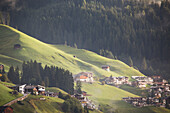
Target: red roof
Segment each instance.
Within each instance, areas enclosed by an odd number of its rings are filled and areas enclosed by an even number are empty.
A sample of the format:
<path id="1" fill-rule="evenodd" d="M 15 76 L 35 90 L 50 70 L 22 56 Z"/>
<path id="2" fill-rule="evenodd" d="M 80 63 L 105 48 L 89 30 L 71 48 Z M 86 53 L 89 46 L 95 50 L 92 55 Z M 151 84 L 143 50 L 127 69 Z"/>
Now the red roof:
<path id="1" fill-rule="evenodd" d="M 81 74 L 80 79 L 87 79 L 89 77 L 82 75 Z"/>

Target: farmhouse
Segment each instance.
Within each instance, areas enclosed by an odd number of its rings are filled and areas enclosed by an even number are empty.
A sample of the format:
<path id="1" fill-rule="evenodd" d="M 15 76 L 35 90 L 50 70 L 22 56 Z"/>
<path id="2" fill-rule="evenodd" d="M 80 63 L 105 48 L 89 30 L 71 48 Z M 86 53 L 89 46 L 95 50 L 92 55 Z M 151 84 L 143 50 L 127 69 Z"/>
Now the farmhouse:
<path id="1" fill-rule="evenodd" d="M 103 69 L 107 71 L 110 71 L 110 66 L 108 65 L 103 65 L 101 66 L 102 68 Z"/>
<path id="2" fill-rule="evenodd" d="M 93 81 L 93 73 L 89 72 L 82 72 L 78 74 L 73 76 L 74 81 L 77 81 L 88 82 L 92 83 Z"/>

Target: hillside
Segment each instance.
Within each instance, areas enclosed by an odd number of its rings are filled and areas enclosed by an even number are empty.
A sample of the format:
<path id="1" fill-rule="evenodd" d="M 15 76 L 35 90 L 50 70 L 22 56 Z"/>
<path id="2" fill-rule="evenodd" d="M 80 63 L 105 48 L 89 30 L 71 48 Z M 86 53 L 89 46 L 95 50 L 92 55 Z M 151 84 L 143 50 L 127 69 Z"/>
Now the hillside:
<path id="1" fill-rule="evenodd" d="M 135 95 L 126 91 L 120 89 L 116 87 L 108 85 L 102 85 L 99 83 L 90 84 L 86 83 L 83 83 L 83 85 L 82 89 L 86 91 L 88 92 L 86 93 L 93 95 L 88 97 L 89 99 L 93 100 L 94 103 L 98 105 L 101 104 L 102 106 L 102 104 L 111 106 L 113 109 L 114 110 L 118 111 L 118 113 L 169 113 L 170 111 L 169 109 L 158 107 L 144 107 L 140 108 L 132 106 L 132 105 L 127 103 L 123 101 L 122 100 L 123 97 L 129 97 L 127 96 L 137 97 L 137 95 Z"/>
<path id="2" fill-rule="evenodd" d="M 2 45 L 0 48 L 0 63 L 1 63 L 8 67 L 12 65 L 21 67 L 22 62 L 25 61 L 31 60 L 36 60 L 44 65 L 55 65 L 62 68 L 67 69 L 73 73 L 74 74 L 76 74 L 83 71 L 91 71 L 97 76 L 103 76 L 101 75 L 110 76 L 110 75 L 117 76 L 131 76 L 136 75 L 143 76 L 143 74 L 136 70 L 130 67 L 122 62 L 118 60 L 114 60 L 103 57 L 95 53 L 86 50 L 80 49 L 75 49 L 70 47 L 64 46 L 56 46 L 44 43 L 21 32 L 11 27 L 3 25 L 0 25 L 0 38 L 1 40 L 0 45 Z M 108 72 L 106 71 L 101 69 L 101 65 L 106 65 L 106 64 L 110 65 L 112 71 Z M 20 44 L 22 48 L 18 49 L 14 49 L 14 44 Z M 77 55 L 77 58 L 74 58 L 73 55 Z"/>
<path id="3" fill-rule="evenodd" d="M 20 94 L 16 95 L 14 95 L 10 94 L 10 92 L 14 91 L 13 90 L 8 88 L 7 87 L 3 85 L 4 84 L 0 82 L 0 106 L 1 106 L 11 101 L 12 100 L 13 100 L 23 95 Z"/>
<path id="4" fill-rule="evenodd" d="M 7 10 L 7 14 L 3 15 L 9 15 L 6 20 L 11 26 L 16 27 L 22 31 L 36 38 L 48 43 L 58 44 L 62 44 L 66 43 L 72 46 L 76 44 L 78 48 L 88 49 L 94 51 L 98 53 L 103 49 L 108 50 L 115 56 L 122 61 L 130 64 L 128 59 L 132 59 L 134 67 L 135 66 L 146 75 L 150 75 L 157 74 L 162 76 L 167 79 L 170 79 L 169 75 L 170 61 L 169 46 L 170 30 L 170 4 L 169 0 L 73 0 L 69 1 L 65 0 L 48 0 L 48 2 L 45 0 L 17 0 L 16 6 L 9 11 L 7 9 L 9 8 L 1 8 Z M 149 68 L 143 68 L 141 64 L 143 63 L 143 59 L 146 59 L 147 64 Z M 153 4 L 158 3 L 160 4 Z"/>
<path id="5" fill-rule="evenodd" d="M 23 101 L 13 104 L 12 106 L 14 109 L 14 113 L 36 113 L 34 112 L 41 113 L 54 113 L 54 112 L 58 113 L 62 113 L 62 107 L 61 109 L 62 103 L 65 101 L 59 98 L 50 97 L 40 96 L 36 96 L 30 95 L 28 98 Z M 40 100 L 41 97 L 45 98 L 47 100 Z"/>
<path id="6" fill-rule="evenodd" d="M 116 76 L 133 76 L 135 75 L 144 76 L 143 74 L 122 62 L 118 60 L 109 59 L 101 56 L 93 52 L 82 49 L 76 49 L 71 47 L 60 45 L 53 45 L 44 43 L 25 34 L 11 27 L 4 25 L 0 25 L 0 40 L 1 38 L 0 45 L 0 63 L 5 65 L 7 68 L 12 65 L 16 66 L 18 65 L 21 70 L 21 65 L 23 61 L 34 60 L 41 62 L 43 66 L 47 64 L 48 65 L 53 65 L 61 67 L 70 71 L 74 74 L 78 73 L 82 71 L 90 71 L 94 73 L 98 77 L 102 77 L 102 75 L 109 76 L 111 75 Z M 111 106 L 115 109 L 117 109 L 121 112 L 129 111 L 130 112 L 142 112 L 143 110 L 147 113 L 149 113 L 160 109 L 164 112 L 168 111 L 167 109 L 161 108 L 150 107 L 144 108 L 136 108 L 120 100 L 122 97 L 133 96 L 138 96 L 118 88 L 111 86 L 105 85 L 101 85 L 97 82 L 93 84 L 83 84 L 83 90 L 87 92 L 93 96 L 89 97 L 93 101 L 97 104 L 107 104 Z M 40 112 L 43 110 L 48 113 L 49 109 L 56 110 L 54 107 L 57 103 L 52 103 L 55 101 L 50 100 L 50 103 L 44 103 L 32 101 L 34 107 L 31 106 L 28 100 L 24 101 L 24 105 L 28 105 L 28 109 L 24 108 L 18 103 L 13 105 L 13 107 L 17 107 L 16 112 L 22 112 L 22 110 L 26 112 L 33 111 L 38 108 L 36 112 Z M 106 65 L 106 64 L 111 66 L 111 71 L 109 72 L 101 69 L 101 65 Z M 15 44 L 20 44 L 21 48 L 17 49 L 13 49 Z M 48 105 L 52 105 L 52 108 L 48 108 L 48 106 L 46 110 L 43 109 Z M 49 90 L 56 90 L 54 87 Z M 42 110 L 40 104 L 44 107 Z M 4 94 L 1 96 L 5 98 Z"/>

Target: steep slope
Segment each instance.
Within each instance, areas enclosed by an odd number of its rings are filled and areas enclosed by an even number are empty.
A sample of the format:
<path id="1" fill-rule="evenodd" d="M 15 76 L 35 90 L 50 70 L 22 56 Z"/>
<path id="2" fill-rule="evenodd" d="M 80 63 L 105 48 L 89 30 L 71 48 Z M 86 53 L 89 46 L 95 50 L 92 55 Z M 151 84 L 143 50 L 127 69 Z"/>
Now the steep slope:
<path id="1" fill-rule="evenodd" d="M 94 65 L 100 68 L 101 68 L 102 65 L 108 65 L 112 67 L 110 67 L 111 73 L 111 75 L 113 71 L 114 72 L 113 76 L 116 75 L 127 76 L 138 75 L 142 75 L 142 73 L 141 73 L 137 70 L 133 68 L 128 66 L 124 63 L 118 60 L 115 60 L 104 57 L 97 54 L 93 52 L 85 50 L 86 49 L 77 49 L 70 47 L 62 45 L 55 45 L 56 48 L 61 50 L 69 54 L 71 54 L 84 61 Z"/>
<path id="2" fill-rule="evenodd" d="M 0 82 L 0 106 L 1 106 L 21 96 L 23 96 L 21 94 L 15 95 L 10 94 L 10 92 L 14 91 L 13 90 L 8 88 L 5 86 Z"/>
<path id="3" fill-rule="evenodd" d="M 67 69 L 73 73 L 74 74 L 76 74 L 82 71 L 92 71 L 95 75 L 100 76 L 104 75 L 107 76 L 113 75 L 114 76 L 120 76 L 125 75 L 123 76 L 143 75 L 140 72 L 128 66 L 122 62 L 118 60 L 114 60 L 103 57 L 92 52 L 86 50 L 76 49 L 65 46 L 56 46 L 44 43 L 21 32 L 11 27 L 4 25 L 0 25 L 0 40 L 1 38 L 0 47 L 0 63 L 1 63 L 7 66 L 14 65 L 14 66 L 18 65 L 21 67 L 22 62 L 25 61 L 31 60 L 36 60 L 44 65 L 56 65 L 65 69 Z M 101 65 L 104 65 L 107 64 L 111 66 L 112 71 L 108 72 L 106 71 L 101 69 Z M 21 48 L 17 49 L 13 49 L 15 44 L 20 44 Z M 77 58 L 74 58 L 73 55 L 77 55 Z"/>

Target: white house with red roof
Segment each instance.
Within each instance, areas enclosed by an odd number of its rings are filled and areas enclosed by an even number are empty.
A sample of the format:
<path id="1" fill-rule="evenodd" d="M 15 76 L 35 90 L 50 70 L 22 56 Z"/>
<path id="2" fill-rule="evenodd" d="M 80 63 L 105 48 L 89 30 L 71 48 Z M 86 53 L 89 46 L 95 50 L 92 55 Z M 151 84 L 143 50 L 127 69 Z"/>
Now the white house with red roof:
<path id="1" fill-rule="evenodd" d="M 91 82 L 92 84 L 93 80 L 93 73 L 89 72 L 82 72 L 76 75 L 73 75 L 73 77 L 74 81 L 78 81 L 87 82 Z"/>

